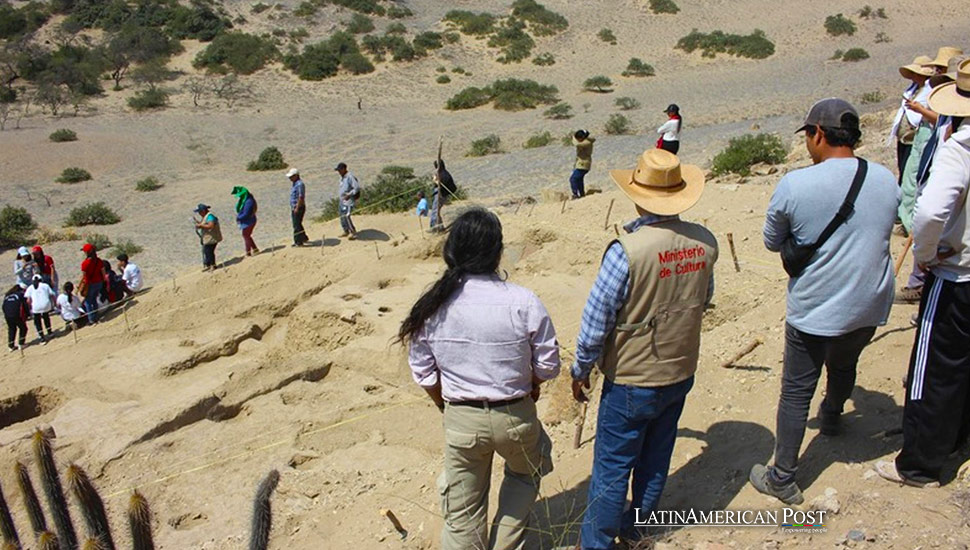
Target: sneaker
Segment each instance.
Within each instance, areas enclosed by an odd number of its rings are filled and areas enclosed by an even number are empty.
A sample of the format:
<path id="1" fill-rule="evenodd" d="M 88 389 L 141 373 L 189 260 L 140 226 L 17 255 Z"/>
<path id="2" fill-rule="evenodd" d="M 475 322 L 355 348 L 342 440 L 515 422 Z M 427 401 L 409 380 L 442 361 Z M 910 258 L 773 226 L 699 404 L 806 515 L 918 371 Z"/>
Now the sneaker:
<path id="1" fill-rule="evenodd" d="M 919 304 L 921 297 L 922 287 L 915 288 L 909 287 L 904 287 L 895 295 L 895 302 L 902 304 Z"/>
<path id="2" fill-rule="evenodd" d="M 876 463 L 874 468 L 878 475 L 884 479 L 917 488 L 940 488 L 940 481 L 935 481 L 921 482 L 903 477 L 898 471 L 894 460 L 890 461 L 883 460 Z"/>
<path id="3" fill-rule="evenodd" d="M 802 504 L 804 500 L 802 493 L 794 481 L 782 486 L 777 486 L 770 480 L 769 473 L 770 469 L 764 465 L 760 464 L 756 464 L 752 468 L 749 476 L 749 480 L 753 487 L 761 493 L 777 498 L 786 504 L 793 505 Z"/>
<path id="4" fill-rule="evenodd" d="M 8 346 L 9 353 L 10 352 L 16 352 L 18 348 L 17 348 L 14 346 Z"/>
<path id="5" fill-rule="evenodd" d="M 842 432 L 841 419 L 841 414 L 825 413 L 820 409 L 817 416 L 819 423 L 819 430 L 822 435 L 832 437 L 840 435 Z"/>
<path id="6" fill-rule="evenodd" d="M 42 339 L 41 342 L 41 346 L 46 346 L 48 344 L 48 340 L 44 339 Z"/>

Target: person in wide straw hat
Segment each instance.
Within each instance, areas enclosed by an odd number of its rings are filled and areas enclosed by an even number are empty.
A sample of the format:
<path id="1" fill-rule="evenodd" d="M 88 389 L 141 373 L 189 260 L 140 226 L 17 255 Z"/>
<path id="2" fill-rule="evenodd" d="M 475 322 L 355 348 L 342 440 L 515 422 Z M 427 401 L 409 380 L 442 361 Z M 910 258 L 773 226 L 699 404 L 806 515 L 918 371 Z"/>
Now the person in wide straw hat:
<path id="1" fill-rule="evenodd" d="M 965 331 L 970 322 L 970 211 L 966 200 L 970 189 L 970 125 L 965 117 L 970 117 L 970 61 L 963 61 L 957 69 L 955 81 L 938 86 L 930 97 L 930 106 L 939 113 L 953 117 L 954 131 L 937 153 L 929 178 L 918 200 L 914 220 L 913 247 L 916 261 L 929 271 L 919 310 L 918 324 L 907 379 L 907 392 L 902 422 L 903 438 L 902 449 L 893 461 L 880 461 L 874 466 L 881 477 L 895 482 L 918 487 L 938 487 L 947 457 L 964 444 L 970 429 L 965 411 L 970 398 L 970 345 Z"/>
<path id="2" fill-rule="evenodd" d="M 925 65 L 933 68 L 934 72 L 938 74 L 947 71 L 949 61 L 952 57 L 963 55 L 963 51 L 959 48 L 948 46 L 940 47 L 936 57 L 925 64 Z"/>
<path id="3" fill-rule="evenodd" d="M 697 367 L 702 317 L 713 291 L 713 269 L 719 252 L 715 236 L 703 226 L 681 220 L 679 215 L 698 203 L 704 189 L 704 175 L 698 167 L 681 163 L 677 156 L 660 148 L 643 152 L 633 169 L 610 170 L 610 177 L 634 205 L 640 217 L 624 227 L 626 233 L 608 246 L 584 311 L 572 370 L 574 399 L 585 403 L 591 369 L 598 363 L 606 379 L 601 398 L 588 505 L 581 531 L 582 548 L 612 548 L 615 537 L 636 538 L 633 512 L 623 513 L 631 471 L 633 476 L 633 506 L 646 515 L 655 510 L 665 484 L 679 419 Z M 656 404 L 632 410 L 626 405 L 631 402 Z"/>
<path id="4" fill-rule="evenodd" d="M 926 56 L 918 56 L 912 63 L 899 67 L 898 71 L 903 78 L 911 82 L 903 93 L 900 106 L 895 116 L 891 131 L 886 145 L 896 144 L 897 156 L 898 182 L 901 186 L 906 164 L 910 156 L 918 128 L 922 120 L 922 114 L 911 107 L 911 102 L 919 103 L 920 97 L 925 102 L 930 90 L 926 85 L 928 79 L 934 75 L 935 70 L 927 65 L 934 60 Z"/>

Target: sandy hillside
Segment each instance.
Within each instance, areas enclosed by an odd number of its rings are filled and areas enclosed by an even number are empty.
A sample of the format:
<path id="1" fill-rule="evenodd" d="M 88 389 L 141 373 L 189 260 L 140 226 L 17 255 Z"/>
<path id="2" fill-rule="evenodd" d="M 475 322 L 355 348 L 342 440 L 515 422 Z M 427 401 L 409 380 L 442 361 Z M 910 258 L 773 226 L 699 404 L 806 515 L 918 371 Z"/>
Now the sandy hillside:
<path id="1" fill-rule="evenodd" d="M 404 311 L 441 270 L 440 239 L 422 235 L 411 215 L 361 216 L 364 239 L 297 250 L 288 248 L 232 264 L 210 276 L 195 271 L 157 284 L 122 313 L 96 328 L 81 330 L 78 344 L 67 334 L 46 347 L 29 347 L 25 359 L 11 354 L 0 359 L 4 395 L 0 463 L 30 459 L 27 437 L 34 427 L 52 426 L 59 462 L 77 461 L 95 475 L 117 527 L 130 489 L 139 488 L 152 502 L 159 548 L 237 549 L 244 545 L 254 486 L 270 469 L 279 469 L 282 478 L 274 502 L 274 548 L 436 548 L 440 526 L 434 482 L 442 464 L 439 414 L 410 380 L 403 350 L 389 343 Z M 685 411 L 662 506 L 667 509 L 778 508 L 745 484 L 750 465 L 770 459 L 782 356 L 785 276 L 776 257 L 762 248 L 760 222 L 777 174 L 737 183 L 714 181 L 687 218 L 708 224 L 722 242 L 715 305 L 705 317 L 701 367 Z M 800 480 L 808 502 L 834 487 L 842 511 L 827 521 L 827 534 L 786 535 L 774 530 L 681 530 L 664 537 L 665 548 L 820 548 L 841 544 L 850 530 L 861 530 L 868 541 L 849 545 L 877 548 L 956 547 L 968 540 L 965 482 L 953 481 L 940 490 L 921 491 L 893 486 L 875 478 L 870 465 L 896 453 L 901 436 L 884 434 L 899 426 L 903 396 L 901 383 L 914 333 L 908 321 L 916 306 L 895 306 L 890 320 L 863 355 L 843 438 L 821 438 L 813 421 L 807 431 Z M 551 311 L 568 361 L 584 300 L 603 249 L 613 236 L 613 225 L 632 218 L 631 207 L 618 193 L 609 189 L 577 203 L 524 205 L 500 199 L 470 201 L 497 209 L 505 226 L 505 269 L 512 281 L 534 289 Z M 572 450 L 575 413 L 565 374 L 546 390 L 539 407 L 555 444 L 556 470 L 544 483 L 530 548 L 546 549 L 574 540 L 590 473 L 595 406 L 590 409 L 583 447 Z M 765 343 L 731 370 L 720 363 L 757 337 Z M 403 542 L 378 512 L 390 507 L 410 533 Z M 726 233 L 733 232 L 742 271 L 735 273 L 726 244 Z M 17 524 L 26 525 L 18 495 L 8 489 Z M 885 163 L 883 148 L 864 147 L 861 154 Z M 314 234 L 335 234 L 334 224 L 312 227 Z M 883 116 L 867 118 L 871 130 L 885 127 Z M 607 209 L 616 200 L 607 230 L 603 230 Z M 797 152 L 787 169 L 807 162 Z M 6 468 L 0 482 L 12 484 Z"/>

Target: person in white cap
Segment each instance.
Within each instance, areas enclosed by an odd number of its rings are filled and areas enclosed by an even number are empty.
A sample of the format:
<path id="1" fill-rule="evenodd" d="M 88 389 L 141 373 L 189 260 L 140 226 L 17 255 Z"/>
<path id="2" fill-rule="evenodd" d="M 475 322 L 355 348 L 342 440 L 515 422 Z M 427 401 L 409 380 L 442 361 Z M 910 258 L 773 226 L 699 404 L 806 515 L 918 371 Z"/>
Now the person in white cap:
<path id="1" fill-rule="evenodd" d="M 936 88 L 929 99 L 930 106 L 937 112 L 954 117 L 954 133 L 941 147 L 934 160 L 929 179 L 917 201 L 914 219 L 913 247 L 916 260 L 928 273 L 920 304 L 917 331 L 907 377 L 906 397 L 902 423 L 904 445 L 894 461 L 879 461 L 875 469 L 883 478 L 917 487 L 934 487 L 939 485 L 944 463 L 949 455 L 961 447 L 970 432 L 970 421 L 966 413 L 970 398 L 970 210 L 967 205 L 970 194 L 970 120 L 970 64 L 968 59 L 958 67 L 956 81 Z"/>
<path id="2" fill-rule="evenodd" d="M 47 338 L 53 336 L 50 317 L 50 313 L 54 308 L 54 304 L 56 300 L 56 294 L 47 283 L 43 282 L 41 275 L 37 274 L 33 276 L 32 284 L 25 291 L 25 296 L 40 340 L 43 345 L 47 345 Z M 47 331 L 47 337 L 44 334 L 44 327 Z"/>
<path id="3" fill-rule="evenodd" d="M 14 262 L 14 273 L 17 283 L 21 288 L 26 289 L 32 282 L 33 277 L 37 272 L 37 266 L 32 257 L 31 253 L 27 247 L 20 247 L 17 253 L 17 257 Z"/>
<path id="4" fill-rule="evenodd" d="M 781 393 L 778 404 L 774 465 L 754 464 L 748 478 L 754 488 L 787 504 L 799 504 L 804 500 L 796 479 L 799 455 L 805 432 L 810 405 L 822 373 L 826 370 L 826 392 L 817 412 L 821 435 L 839 436 L 843 409 L 855 386 L 857 362 L 878 327 L 886 323 L 893 303 L 894 277 L 889 245 L 900 191 L 889 169 L 855 156 L 855 149 L 862 136 L 858 113 L 852 105 L 842 99 L 830 98 L 814 103 L 799 132 L 805 131 L 806 147 L 815 165 L 787 173 L 779 182 L 769 204 L 763 232 L 765 247 L 780 253 L 789 278 L 785 322 L 785 346 Z"/>
<path id="5" fill-rule="evenodd" d="M 306 211 L 306 204 L 305 200 L 306 194 L 305 185 L 300 176 L 299 169 L 292 168 L 287 172 L 286 177 L 291 181 L 290 200 L 291 218 L 293 230 L 293 237 L 294 241 L 293 246 L 298 247 L 302 247 L 309 239 L 303 225 L 303 221 Z"/>

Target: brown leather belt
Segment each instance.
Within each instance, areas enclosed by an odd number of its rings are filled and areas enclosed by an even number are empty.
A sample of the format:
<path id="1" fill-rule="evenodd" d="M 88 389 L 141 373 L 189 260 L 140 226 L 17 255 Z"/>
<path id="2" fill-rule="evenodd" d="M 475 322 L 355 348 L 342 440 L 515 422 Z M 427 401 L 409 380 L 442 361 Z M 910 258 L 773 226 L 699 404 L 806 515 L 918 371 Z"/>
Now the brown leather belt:
<path id="1" fill-rule="evenodd" d="M 516 404 L 524 400 L 525 396 L 513 399 L 501 401 L 464 401 L 448 402 L 448 405 L 455 406 L 468 406 L 483 409 L 487 409 Z"/>

